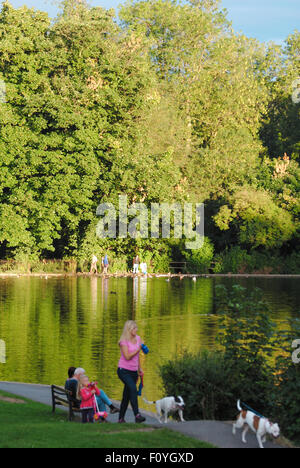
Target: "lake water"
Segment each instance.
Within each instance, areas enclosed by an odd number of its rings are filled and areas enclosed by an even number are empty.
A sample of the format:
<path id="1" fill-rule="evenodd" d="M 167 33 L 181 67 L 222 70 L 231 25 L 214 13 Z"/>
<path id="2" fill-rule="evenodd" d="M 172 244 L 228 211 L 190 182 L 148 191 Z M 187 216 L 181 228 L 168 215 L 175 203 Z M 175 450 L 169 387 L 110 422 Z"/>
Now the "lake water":
<path id="1" fill-rule="evenodd" d="M 113 278 L 105 279 L 94 277 L 41 278 L 24 277 L 0 279 L 0 339 L 6 343 L 6 363 L 0 363 L 0 380 L 48 384 L 64 384 L 68 367 L 73 366 L 84 367 L 91 379 L 96 379 L 112 399 L 121 399 L 122 386 L 116 374 L 119 355 L 118 341 L 126 320 L 135 319 L 139 326 L 139 333 L 150 350 L 149 355 L 143 357 L 145 393 L 148 399 L 157 399 L 162 396 L 161 383 L 158 376 L 158 367 L 160 363 L 173 357 L 184 348 L 193 351 L 216 348 L 215 339 L 218 332 L 218 317 L 215 311 L 215 288 L 217 284 L 224 284 L 228 287 L 239 284 L 251 290 L 256 287 L 263 289 L 265 298 L 269 303 L 272 317 L 280 327 L 288 318 L 300 316 L 300 280 L 296 278 L 210 278 L 200 278 L 194 283 L 189 277 L 182 280 L 175 278 L 168 282 L 163 278 Z M 143 402 L 140 406 L 146 408 Z"/>

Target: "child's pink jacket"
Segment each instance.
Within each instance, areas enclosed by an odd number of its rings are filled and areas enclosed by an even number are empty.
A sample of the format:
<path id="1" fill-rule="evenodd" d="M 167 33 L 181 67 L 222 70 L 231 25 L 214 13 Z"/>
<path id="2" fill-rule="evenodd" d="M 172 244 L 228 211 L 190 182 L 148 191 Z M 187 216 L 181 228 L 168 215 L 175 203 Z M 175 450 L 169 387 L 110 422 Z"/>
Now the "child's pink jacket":
<path id="1" fill-rule="evenodd" d="M 80 394 L 82 399 L 80 407 L 81 409 L 94 408 L 95 408 L 95 395 L 93 395 L 91 390 L 88 388 L 83 388 L 82 390 L 81 388 Z M 98 396 L 100 395 L 100 391 L 96 386 L 96 395 Z"/>

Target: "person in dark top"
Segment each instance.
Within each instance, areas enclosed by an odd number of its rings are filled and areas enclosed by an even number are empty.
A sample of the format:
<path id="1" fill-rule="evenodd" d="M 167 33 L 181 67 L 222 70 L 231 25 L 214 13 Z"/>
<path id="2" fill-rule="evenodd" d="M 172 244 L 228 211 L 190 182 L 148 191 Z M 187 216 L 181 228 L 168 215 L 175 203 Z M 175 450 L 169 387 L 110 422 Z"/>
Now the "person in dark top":
<path id="1" fill-rule="evenodd" d="M 69 377 L 65 383 L 65 389 L 69 392 L 68 396 L 69 402 L 70 400 L 75 408 L 80 408 L 81 401 L 77 399 L 77 395 L 78 381 L 74 374 L 75 374 L 76 368 L 71 366 L 68 370 L 68 377 Z"/>

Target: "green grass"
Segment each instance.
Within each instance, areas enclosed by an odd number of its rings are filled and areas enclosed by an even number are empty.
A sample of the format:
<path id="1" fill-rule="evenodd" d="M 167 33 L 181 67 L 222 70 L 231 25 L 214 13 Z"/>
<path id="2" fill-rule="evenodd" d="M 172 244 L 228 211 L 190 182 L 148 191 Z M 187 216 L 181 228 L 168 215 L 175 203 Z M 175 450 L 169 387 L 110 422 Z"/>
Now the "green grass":
<path id="1" fill-rule="evenodd" d="M 24 405 L 0 400 L 0 448 L 214 448 L 211 444 L 205 443 L 164 428 L 152 428 L 146 425 L 128 424 L 91 424 L 83 425 L 79 422 L 67 422 L 67 413 L 59 410 L 53 415 L 49 406 L 23 399 Z M 22 399 L 1 391 L 0 396 Z"/>

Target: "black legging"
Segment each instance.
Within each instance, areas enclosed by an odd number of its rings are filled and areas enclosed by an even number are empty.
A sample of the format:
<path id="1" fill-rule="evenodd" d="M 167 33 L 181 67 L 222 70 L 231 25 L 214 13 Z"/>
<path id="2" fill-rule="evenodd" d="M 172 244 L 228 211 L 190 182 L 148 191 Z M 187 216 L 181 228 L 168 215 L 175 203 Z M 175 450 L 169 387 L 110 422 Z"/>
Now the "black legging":
<path id="1" fill-rule="evenodd" d="M 94 409 L 92 408 L 86 408 L 88 409 L 83 409 L 81 410 L 82 414 L 82 423 L 94 423 Z"/>
<path id="2" fill-rule="evenodd" d="M 128 407 L 129 401 L 130 401 L 135 417 L 139 413 L 138 402 L 138 398 L 136 385 L 138 380 L 138 371 L 132 371 L 122 368 L 118 368 L 117 374 L 120 379 L 124 384 L 123 398 L 121 404 L 119 416 L 119 419 L 124 419 Z"/>

